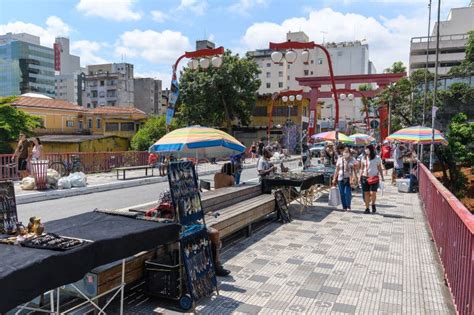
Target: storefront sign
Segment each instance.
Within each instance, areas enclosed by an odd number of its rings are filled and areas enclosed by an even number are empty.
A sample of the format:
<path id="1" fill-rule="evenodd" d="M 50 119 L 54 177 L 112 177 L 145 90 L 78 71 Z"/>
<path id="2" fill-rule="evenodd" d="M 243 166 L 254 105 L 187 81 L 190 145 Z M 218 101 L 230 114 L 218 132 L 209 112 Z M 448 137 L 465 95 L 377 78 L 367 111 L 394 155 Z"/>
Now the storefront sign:
<path id="1" fill-rule="evenodd" d="M 54 43 L 54 67 L 55 71 L 60 71 L 61 69 L 60 54 L 61 56 L 61 48 L 60 44 L 56 43 Z"/>
<path id="2" fill-rule="evenodd" d="M 179 94 L 179 90 L 178 81 L 176 80 L 172 80 L 171 85 L 169 97 L 168 104 L 166 119 L 166 125 L 169 125 L 171 122 L 172 117 L 173 119 L 175 109 L 175 105 L 177 101 Z"/>
<path id="3" fill-rule="evenodd" d="M 310 137 L 314 134 L 315 126 L 315 116 L 316 112 L 314 109 L 310 111 L 310 113 L 308 125 L 308 136 Z"/>

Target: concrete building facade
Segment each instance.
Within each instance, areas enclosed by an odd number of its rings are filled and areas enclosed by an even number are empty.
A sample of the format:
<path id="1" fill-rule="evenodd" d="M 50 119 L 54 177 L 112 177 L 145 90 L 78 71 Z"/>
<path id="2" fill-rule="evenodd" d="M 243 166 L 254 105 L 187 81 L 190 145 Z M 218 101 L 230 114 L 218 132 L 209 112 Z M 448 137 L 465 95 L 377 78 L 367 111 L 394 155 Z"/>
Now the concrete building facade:
<path id="1" fill-rule="evenodd" d="M 134 107 L 134 69 L 132 64 L 126 63 L 110 63 L 112 64 L 89 65 L 86 69 L 86 73 L 84 77 L 84 84 L 82 105 L 88 108 L 95 108 L 99 106 L 109 106 Z"/>
<path id="2" fill-rule="evenodd" d="M 30 92 L 39 93 L 51 97 L 55 97 L 54 68 L 54 53 L 53 49 L 40 45 L 40 38 L 30 34 L 23 33 L 17 34 L 8 33 L 0 36 L 0 96 L 18 95 Z"/>
<path id="3" fill-rule="evenodd" d="M 80 56 L 70 55 L 70 50 L 69 39 L 64 37 L 58 37 L 55 41 L 54 47 L 55 67 L 55 83 L 56 99 L 66 100 L 74 104 L 78 104 L 82 105 L 82 87 L 81 74 L 84 69 L 81 70 L 80 63 Z"/>
<path id="4" fill-rule="evenodd" d="M 468 37 L 468 32 L 474 30 L 474 1 L 472 1 L 468 7 L 458 8 L 452 8 L 446 21 L 440 21 L 440 37 L 439 48 L 440 48 L 438 74 L 442 75 L 447 75 L 449 71 L 452 67 L 460 64 L 465 57 L 465 47 Z M 426 69 L 426 61 L 428 52 L 428 71 L 435 72 L 436 48 L 437 22 L 435 23 L 431 37 L 415 37 L 411 39 L 409 64 L 410 74 L 414 71 L 420 69 Z M 427 53 L 428 44 L 429 42 L 429 50 Z"/>
<path id="5" fill-rule="evenodd" d="M 161 106 L 162 98 L 162 81 L 151 78 L 134 78 L 134 103 L 135 107 L 150 115 L 158 115 L 165 114 L 161 112 L 162 104 Z"/>

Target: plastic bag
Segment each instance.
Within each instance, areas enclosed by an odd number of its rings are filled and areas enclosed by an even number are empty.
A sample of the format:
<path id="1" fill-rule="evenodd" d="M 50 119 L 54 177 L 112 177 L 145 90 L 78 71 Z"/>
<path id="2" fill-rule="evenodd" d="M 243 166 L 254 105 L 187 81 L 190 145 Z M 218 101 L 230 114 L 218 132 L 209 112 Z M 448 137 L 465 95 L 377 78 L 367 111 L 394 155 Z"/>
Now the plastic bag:
<path id="1" fill-rule="evenodd" d="M 341 203 L 341 198 L 339 189 L 336 187 L 331 187 L 329 194 L 329 198 L 328 203 L 329 206 L 336 207 L 340 205 Z"/>
<path id="2" fill-rule="evenodd" d="M 71 189 L 71 183 L 68 177 L 63 177 L 58 180 L 58 189 Z"/>
<path id="3" fill-rule="evenodd" d="M 35 188 L 35 180 L 33 177 L 29 176 L 24 178 L 23 177 L 20 187 L 24 190 L 34 190 Z"/>
<path id="4" fill-rule="evenodd" d="M 51 187 L 57 187 L 58 183 L 59 178 L 60 180 L 60 175 L 56 170 L 52 169 L 47 169 L 47 184 Z"/>
<path id="5" fill-rule="evenodd" d="M 384 194 L 384 183 L 385 182 L 381 181 L 379 183 L 379 188 L 381 192 L 382 197 Z"/>
<path id="6" fill-rule="evenodd" d="M 87 184 L 87 178 L 85 174 L 81 172 L 76 172 L 71 174 L 66 178 L 68 178 L 70 182 L 72 187 L 85 187 Z"/>

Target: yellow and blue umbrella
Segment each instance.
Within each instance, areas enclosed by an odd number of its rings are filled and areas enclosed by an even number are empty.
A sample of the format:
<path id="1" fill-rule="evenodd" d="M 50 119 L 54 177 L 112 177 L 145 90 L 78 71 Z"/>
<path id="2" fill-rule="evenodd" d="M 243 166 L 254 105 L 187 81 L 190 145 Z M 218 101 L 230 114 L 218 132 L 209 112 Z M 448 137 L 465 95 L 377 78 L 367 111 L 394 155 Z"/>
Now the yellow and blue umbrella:
<path id="1" fill-rule="evenodd" d="M 432 135 L 432 128 L 419 126 L 415 126 L 413 127 L 405 128 L 398 131 L 387 137 L 386 139 L 390 141 L 396 141 L 408 143 L 419 144 L 428 144 L 435 143 L 447 144 L 447 140 L 445 139 L 443 135 L 440 131 L 435 129 L 435 136 L 433 142 Z"/>
<path id="2" fill-rule="evenodd" d="M 376 139 L 366 134 L 358 133 L 360 134 L 354 134 L 349 136 L 349 138 L 353 140 L 356 146 L 363 146 L 368 145 L 372 143 L 375 143 Z"/>
<path id="3" fill-rule="evenodd" d="M 223 131 L 211 128 L 198 126 L 192 126 L 190 127 L 177 129 L 167 134 L 160 139 L 149 148 L 149 152 L 168 154 L 176 154 L 177 157 L 204 158 L 224 157 L 242 153 L 246 148 L 237 139 Z"/>
<path id="4" fill-rule="evenodd" d="M 319 134 L 312 135 L 312 138 L 319 141 L 336 141 L 347 144 L 354 144 L 353 140 L 348 137 L 348 136 L 341 132 L 336 133 L 336 131 L 326 131 L 328 132 L 317 133 Z"/>

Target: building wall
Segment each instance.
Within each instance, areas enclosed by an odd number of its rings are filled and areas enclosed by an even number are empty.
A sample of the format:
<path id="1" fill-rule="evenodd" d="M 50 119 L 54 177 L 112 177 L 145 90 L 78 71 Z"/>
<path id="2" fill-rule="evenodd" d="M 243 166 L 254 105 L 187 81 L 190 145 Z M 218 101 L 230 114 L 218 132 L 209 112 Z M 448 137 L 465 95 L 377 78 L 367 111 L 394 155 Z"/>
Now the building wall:
<path id="1" fill-rule="evenodd" d="M 138 78 L 134 80 L 134 103 L 135 107 L 143 111 L 148 114 L 160 115 L 162 93 L 161 88 L 161 80 L 156 80 L 152 78 Z"/>
<path id="2" fill-rule="evenodd" d="M 38 116 L 42 119 L 44 128 L 51 131 L 51 133 L 57 133 L 61 131 L 66 132 L 72 132 L 79 128 L 79 121 L 83 121 L 79 117 L 80 112 L 78 111 L 65 110 L 40 108 L 32 107 L 17 107 L 20 109 L 32 115 Z"/>
<path id="3" fill-rule="evenodd" d="M 28 42 L 21 41 L 13 39 L 10 40 L 4 39 L 0 41 L 0 96 L 18 95 L 30 92 L 38 93 L 53 97 L 55 96 L 54 73 L 54 56 L 53 49 Z"/>
<path id="4" fill-rule="evenodd" d="M 474 30 L 474 4 L 472 1 L 469 6 L 460 8 L 452 8 L 450 12 L 446 21 L 440 21 L 440 35 L 464 34 L 471 30 Z M 432 33 L 432 36 L 436 36 L 437 32 L 437 22 L 435 22 Z"/>
<path id="5" fill-rule="evenodd" d="M 87 67 L 85 79 L 85 90 L 83 93 L 83 106 L 90 108 L 94 108 L 98 106 L 110 106 L 133 107 L 134 103 L 134 82 L 133 65 L 126 63 L 112 63 L 114 64 L 92 65 Z"/>

